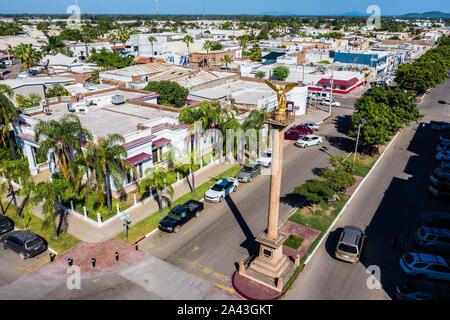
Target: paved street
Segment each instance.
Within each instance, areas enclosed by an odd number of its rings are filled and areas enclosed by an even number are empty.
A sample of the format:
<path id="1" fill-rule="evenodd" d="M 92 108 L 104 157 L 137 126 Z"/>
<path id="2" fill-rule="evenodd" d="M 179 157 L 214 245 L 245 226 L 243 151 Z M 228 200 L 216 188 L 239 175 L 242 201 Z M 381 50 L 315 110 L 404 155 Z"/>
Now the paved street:
<path id="1" fill-rule="evenodd" d="M 331 233 L 320 247 L 287 295 L 286 299 L 392 299 L 395 288 L 395 281 L 400 275 L 398 264 L 399 253 L 394 253 L 390 246 L 390 240 L 393 233 L 399 232 L 403 235 L 411 237 L 418 213 L 433 210 L 443 209 L 446 205 L 433 199 L 427 189 L 429 176 L 432 170 L 434 152 L 438 136 L 427 126 L 423 127 L 419 125 L 404 129 L 357 194 L 349 206 L 337 222 Z M 365 229 L 368 237 L 361 263 L 353 265 L 340 262 L 331 257 L 336 243 L 336 229 L 347 225 L 356 225 Z M 450 113 L 448 105 L 437 104 L 438 100 L 450 101 L 450 80 L 445 85 L 431 91 L 424 99 L 420 106 L 425 116 L 422 122 L 429 123 L 430 120 L 448 120 Z M 365 270 L 372 265 L 379 266 L 381 271 L 382 290 L 368 290 L 366 283 L 369 275 Z"/>
<path id="2" fill-rule="evenodd" d="M 200 218 L 183 227 L 178 234 L 168 234 L 159 232 L 141 243 L 141 249 L 170 263 L 186 270 L 209 281 L 218 287 L 231 292 L 231 275 L 236 269 L 236 264 L 250 253 L 254 253 L 256 249 L 254 238 L 265 230 L 267 216 L 269 188 L 269 176 L 259 176 L 250 184 L 241 184 L 238 192 L 232 195 L 229 200 L 219 204 L 206 204 L 205 210 Z M 294 141 L 286 141 L 281 193 L 283 198 L 287 195 L 297 186 L 314 176 L 314 169 L 328 166 L 328 158 L 332 155 L 345 153 L 342 149 L 351 150 L 355 143 L 336 130 L 336 120 L 340 123 L 344 115 L 351 114 L 351 110 L 338 108 L 334 111 L 337 117 L 327 120 L 320 132 L 329 140 L 320 148 L 300 149 L 294 146 Z M 293 210 L 297 203 L 290 203 L 289 198 L 284 198 L 280 208 L 280 219 L 285 220 Z"/>

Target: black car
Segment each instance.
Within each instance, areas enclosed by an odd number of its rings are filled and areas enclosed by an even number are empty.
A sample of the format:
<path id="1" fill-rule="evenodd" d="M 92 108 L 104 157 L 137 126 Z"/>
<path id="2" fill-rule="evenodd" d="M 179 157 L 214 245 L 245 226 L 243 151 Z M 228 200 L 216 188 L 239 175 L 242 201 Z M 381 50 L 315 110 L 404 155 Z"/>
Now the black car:
<path id="1" fill-rule="evenodd" d="M 1 215 L 0 216 L 0 234 L 3 234 L 10 231 L 14 229 L 14 221 L 9 218 L 5 216 Z"/>
<path id="2" fill-rule="evenodd" d="M 22 259 L 30 258 L 36 256 L 41 253 L 47 250 L 47 244 L 45 240 L 31 231 L 23 230 L 17 230 L 8 234 L 2 238 L 2 241 L 4 249 L 10 249 L 18 253 Z"/>
<path id="3" fill-rule="evenodd" d="M 186 223 L 194 217 L 198 217 L 200 213 L 204 208 L 204 204 L 201 202 L 193 200 L 189 200 L 189 201 L 182 205 L 178 205 L 171 209 L 167 216 L 162 219 L 159 224 L 159 229 L 164 231 L 177 233 L 182 225 Z"/>
<path id="4" fill-rule="evenodd" d="M 419 225 L 438 228 L 446 229 L 450 229 L 450 212 L 431 212 L 427 213 L 422 213 L 419 217 L 419 222 L 418 220 Z"/>
<path id="5" fill-rule="evenodd" d="M 448 299 L 448 292 L 441 287 L 435 284 L 428 281 L 414 280 L 407 279 L 403 279 L 398 282 L 396 288 L 396 298 L 399 300 L 437 300 Z"/>

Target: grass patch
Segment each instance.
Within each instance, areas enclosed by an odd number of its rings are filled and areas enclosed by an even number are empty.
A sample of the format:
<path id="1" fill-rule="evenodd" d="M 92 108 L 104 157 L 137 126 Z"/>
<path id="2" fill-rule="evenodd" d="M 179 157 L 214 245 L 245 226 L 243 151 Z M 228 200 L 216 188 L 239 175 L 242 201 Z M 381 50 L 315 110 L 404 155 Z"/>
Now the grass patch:
<path id="1" fill-rule="evenodd" d="M 298 236 L 294 235 L 289 235 L 289 237 L 285 240 L 284 245 L 296 250 L 301 247 L 302 243 L 303 243 L 304 239 Z"/>
<path id="2" fill-rule="evenodd" d="M 34 215 L 25 218 L 25 222 L 22 218 L 17 217 L 15 211 L 11 205 L 7 210 L 6 215 L 14 221 L 16 228 L 21 229 L 26 229 L 33 232 L 37 234 L 43 238 L 48 242 L 48 246 L 57 251 L 60 255 L 73 247 L 81 241 L 73 236 L 65 232 L 56 237 L 53 229 L 48 229 L 43 227 L 43 220 L 38 217 Z"/>
<path id="3" fill-rule="evenodd" d="M 132 244 L 136 242 L 146 234 L 152 230 L 156 229 L 161 219 L 168 213 L 170 209 L 166 206 L 162 215 L 157 211 L 152 214 L 148 217 L 139 222 L 131 227 L 128 232 L 128 243 Z M 222 178 L 229 177 L 235 177 L 240 170 L 240 166 L 236 165 L 218 175 L 201 185 L 197 186 L 195 194 L 189 192 L 172 202 L 172 207 L 178 205 L 182 204 L 192 199 L 197 200 L 201 200 L 208 189 L 218 180 Z M 127 241 L 126 234 L 125 230 L 117 236 L 119 237 L 117 238 Z"/>
<path id="4" fill-rule="evenodd" d="M 361 164 L 355 167 L 354 174 L 356 176 L 365 177 L 369 172 L 378 159 L 379 157 L 378 155 L 373 157 L 366 155 L 358 157 L 358 159 Z"/>

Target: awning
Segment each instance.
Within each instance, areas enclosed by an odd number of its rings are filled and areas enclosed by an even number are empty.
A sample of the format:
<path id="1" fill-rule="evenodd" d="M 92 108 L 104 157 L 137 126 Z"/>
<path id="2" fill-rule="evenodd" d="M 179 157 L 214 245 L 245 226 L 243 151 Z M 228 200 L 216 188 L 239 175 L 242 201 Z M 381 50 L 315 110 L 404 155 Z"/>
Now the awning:
<path id="1" fill-rule="evenodd" d="M 152 146 L 153 150 L 163 147 L 171 143 L 171 141 L 170 139 L 163 138 L 153 141 Z"/>
<path id="2" fill-rule="evenodd" d="M 348 80 L 343 80 L 335 79 L 333 80 L 333 84 L 336 86 L 344 87 L 349 87 L 355 85 L 359 80 L 355 77 Z M 318 85 L 330 85 L 331 81 L 331 79 L 322 78 L 318 83 Z"/>
<path id="3" fill-rule="evenodd" d="M 127 160 L 128 164 L 131 165 L 135 165 L 146 161 L 152 158 L 152 156 L 146 153 L 141 153 L 128 159 Z"/>
<path id="4" fill-rule="evenodd" d="M 150 142 L 156 137 L 152 135 L 152 136 L 143 137 L 126 143 L 125 142 L 124 146 L 126 149 L 130 149 L 139 145 Z"/>

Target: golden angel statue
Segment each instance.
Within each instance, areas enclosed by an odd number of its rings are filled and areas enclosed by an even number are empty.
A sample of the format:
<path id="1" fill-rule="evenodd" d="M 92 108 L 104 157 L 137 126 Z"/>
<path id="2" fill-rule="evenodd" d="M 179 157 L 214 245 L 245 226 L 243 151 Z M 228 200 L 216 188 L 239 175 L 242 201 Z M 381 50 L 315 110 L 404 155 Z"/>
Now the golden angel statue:
<path id="1" fill-rule="evenodd" d="M 284 86 L 280 86 L 276 84 L 269 80 L 265 80 L 265 83 L 276 92 L 277 92 L 278 108 L 276 112 L 277 115 L 284 116 L 286 115 L 287 106 L 286 103 L 286 94 L 293 89 L 299 84 L 295 83 L 291 83 Z"/>

